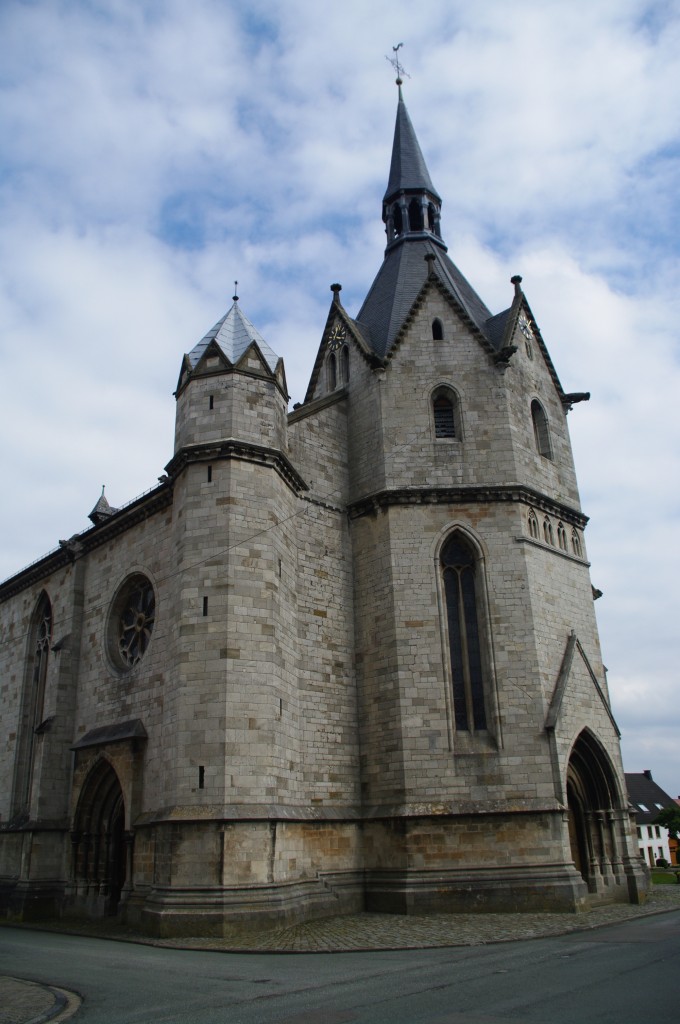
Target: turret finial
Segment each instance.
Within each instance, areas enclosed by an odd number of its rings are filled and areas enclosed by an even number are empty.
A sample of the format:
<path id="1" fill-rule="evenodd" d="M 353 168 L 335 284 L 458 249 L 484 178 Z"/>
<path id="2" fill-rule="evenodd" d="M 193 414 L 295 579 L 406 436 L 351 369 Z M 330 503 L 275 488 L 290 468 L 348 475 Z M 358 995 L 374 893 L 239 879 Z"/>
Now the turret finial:
<path id="1" fill-rule="evenodd" d="M 236 302 L 238 301 L 239 297 L 237 293 L 238 289 L 238 281 L 234 281 L 234 294 L 232 297 L 233 301 Z"/>
<path id="2" fill-rule="evenodd" d="M 515 291 L 515 295 L 521 295 L 521 285 L 522 279 L 521 275 L 515 275 L 511 278 L 511 282 L 514 286 Z"/>

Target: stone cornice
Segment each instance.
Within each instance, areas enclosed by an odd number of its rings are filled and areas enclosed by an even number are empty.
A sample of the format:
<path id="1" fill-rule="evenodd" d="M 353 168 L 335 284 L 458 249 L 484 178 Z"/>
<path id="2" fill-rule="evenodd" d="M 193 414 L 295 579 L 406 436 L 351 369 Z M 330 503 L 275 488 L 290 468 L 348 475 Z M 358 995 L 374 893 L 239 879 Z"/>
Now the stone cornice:
<path id="1" fill-rule="evenodd" d="M 290 488 L 297 493 L 308 490 L 308 485 L 287 457 L 278 449 L 230 438 L 186 446 L 180 449 L 166 467 L 166 471 L 173 482 L 190 463 L 209 461 L 234 459 L 267 466 L 274 469 Z"/>
<path id="2" fill-rule="evenodd" d="M 296 423 L 310 415 L 315 414 L 327 407 L 337 404 L 338 402 L 347 398 L 349 392 L 347 386 L 343 386 L 328 394 L 321 397 L 304 403 L 294 408 L 292 412 L 288 414 L 288 425 Z"/>
<path id="3" fill-rule="evenodd" d="M 27 567 L 0 585 L 0 602 L 8 599 L 58 570 L 66 567 L 84 555 L 92 551 L 146 519 L 172 504 L 172 487 L 170 481 L 165 481 L 158 486 L 115 512 L 107 519 L 80 534 L 76 534 L 67 541 L 60 542 L 60 547 Z"/>
<path id="4" fill-rule="evenodd" d="M 403 488 L 387 489 L 373 493 L 349 503 L 348 512 L 353 519 L 395 506 L 457 504 L 521 503 L 539 509 L 583 529 L 589 519 L 579 510 L 561 503 L 532 488 L 517 484 L 517 485 Z"/>

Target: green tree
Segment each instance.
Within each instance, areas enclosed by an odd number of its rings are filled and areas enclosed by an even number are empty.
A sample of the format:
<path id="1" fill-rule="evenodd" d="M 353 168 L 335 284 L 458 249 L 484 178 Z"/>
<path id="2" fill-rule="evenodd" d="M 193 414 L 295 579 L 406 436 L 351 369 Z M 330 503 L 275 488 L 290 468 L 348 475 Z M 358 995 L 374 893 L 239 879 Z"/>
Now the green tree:
<path id="1" fill-rule="evenodd" d="M 674 807 L 667 807 L 660 811 L 656 818 L 654 823 L 662 826 L 666 828 L 672 838 L 680 841 L 680 806 Z"/>

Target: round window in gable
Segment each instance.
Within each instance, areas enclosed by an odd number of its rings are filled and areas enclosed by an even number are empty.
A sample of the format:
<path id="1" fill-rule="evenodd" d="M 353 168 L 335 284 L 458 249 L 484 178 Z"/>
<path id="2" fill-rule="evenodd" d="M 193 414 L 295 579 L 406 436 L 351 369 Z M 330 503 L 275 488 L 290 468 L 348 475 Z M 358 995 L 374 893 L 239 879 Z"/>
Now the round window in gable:
<path id="1" fill-rule="evenodd" d="M 156 605 L 155 593 L 151 583 L 143 574 L 135 574 L 127 579 L 120 588 L 112 604 L 108 627 L 108 651 L 112 661 L 119 670 L 129 671 L 141 660 L 149 646 L 154 625 Z"/>

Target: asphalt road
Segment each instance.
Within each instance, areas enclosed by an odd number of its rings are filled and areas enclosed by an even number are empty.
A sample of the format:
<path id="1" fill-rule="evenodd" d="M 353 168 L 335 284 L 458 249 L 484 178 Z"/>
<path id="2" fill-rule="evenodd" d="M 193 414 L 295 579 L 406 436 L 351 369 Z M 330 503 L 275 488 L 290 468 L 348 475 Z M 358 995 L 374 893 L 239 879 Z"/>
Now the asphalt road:
<path id="1" fill-rule="evenodd" d="M 315 954 L 243 954 L 187 951 L 4 928 L 0 929 L 0 973 L 77 990 L 85 1000 L 73 1024 L 290 1024 L 464 1024 L 526 1024 L 656 1024 L 680 1020 L 680 911 L 561 937 L 484 946 L 390 952 Z"/>

